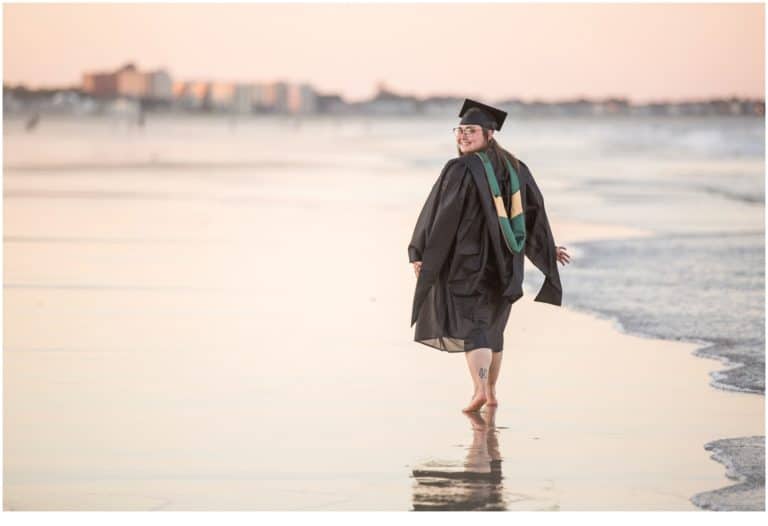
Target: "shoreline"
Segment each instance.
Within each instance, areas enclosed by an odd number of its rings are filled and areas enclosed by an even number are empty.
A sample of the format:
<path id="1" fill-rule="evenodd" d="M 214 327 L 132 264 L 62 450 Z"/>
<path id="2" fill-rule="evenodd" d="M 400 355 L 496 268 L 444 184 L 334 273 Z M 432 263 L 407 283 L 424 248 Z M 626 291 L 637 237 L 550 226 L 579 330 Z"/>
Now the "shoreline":
<path id="1" fill-rule="evenodd" d="M 764 510 L 765 487 L 764 436 L 750 436 L 744 437 L 721 439 L 709 442 L 704 446 L 707 451 L 712 451 L 711 459 L 724 465 L 726 469 L 726 476 L 737 482 L 729 486 L 697 494 L 690 498 L 693 503 L 702 508 L 715 511 L 747 511 Z"/>
<path id="2" fill-rule="evenodd" d="M 737 483 L 711 490 L 696 493 L 690 497 L 690 502 L 703 509 L 731 511 L 765 510 L 765 482 L 764 478 L 765 462 L 765 435 L 751 435 L 714 439 L 703 444 L 704 451 L 712 451 L 710 458 L 724 466 L 726 476 Z M 617 315 L 609 314 L 593 308 L 578 308 L 566 307 L 610 322 L 616 329 L 624 334 L 661 341 L 680 342 L 696 346 L 690 353 L 694 357 L 715 360 L 721 364 L 721 368 L 710 370 L 708 386 L 724 392 L 758 395 L 764 397 L 764 391 L 719 381 L 729 376 L 726 372 L 744 367 L 749 364 L 710 351 L 718 347 L 718 343 L 703 339 L 687 339 L 671 340 L 627 327 Z M 553 231 L 562 232 L 577 245 L 584 242 L 605 241 L 653 236 L 654 232 L 620 227 L 591 225 L 584 223 L 566 222 L 553 227 Z"/>

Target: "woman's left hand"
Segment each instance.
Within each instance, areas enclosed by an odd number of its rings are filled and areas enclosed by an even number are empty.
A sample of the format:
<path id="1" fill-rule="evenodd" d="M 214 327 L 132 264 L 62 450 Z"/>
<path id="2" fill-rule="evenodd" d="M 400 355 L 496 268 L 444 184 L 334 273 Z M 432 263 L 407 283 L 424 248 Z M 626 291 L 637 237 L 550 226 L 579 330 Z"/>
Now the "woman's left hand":
<path id="1" fill-rule="evenodd" d="M 414 261 L 412 263 L 414 267 L 414 271 L 417 278 L 418 278 L 419 275 L 421 270 L 422 265 L 422 261 Z"/>
<path id="2" fill-rule="evenodd" d="M 557 261 L 564 265 L 570 262 L 570 255 L 566 251 L 566 247 L 562 246 L 556 246 Z"/>

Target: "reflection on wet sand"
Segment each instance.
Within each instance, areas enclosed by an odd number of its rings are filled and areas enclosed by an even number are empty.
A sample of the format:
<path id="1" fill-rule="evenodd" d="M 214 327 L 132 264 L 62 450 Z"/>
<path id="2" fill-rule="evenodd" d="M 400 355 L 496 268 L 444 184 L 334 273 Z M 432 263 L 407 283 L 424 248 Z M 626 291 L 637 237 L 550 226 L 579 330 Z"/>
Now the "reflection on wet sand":
<path id="1" fill-rule="evenodd" d="M 488 406 L 483 413 L 463 413 L 470 421 L 472 429 L 472 443 L 467 449 L 466 456 L 463 462 L 430 459 L 413 469 L 414 484 L 413 491 L 413 511 L 448 510 L 506 510 L 506 503 L 503 494 L 501 467 L 501 456 L 499 451 L 498 432 L 495 426 L 495 408 Z"/>

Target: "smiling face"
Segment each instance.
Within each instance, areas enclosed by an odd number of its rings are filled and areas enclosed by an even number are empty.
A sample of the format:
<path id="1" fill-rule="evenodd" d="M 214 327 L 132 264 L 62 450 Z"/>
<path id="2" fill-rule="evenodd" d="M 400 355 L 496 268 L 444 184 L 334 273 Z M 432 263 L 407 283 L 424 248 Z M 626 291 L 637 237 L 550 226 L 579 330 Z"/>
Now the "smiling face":
<path id="1" fill-rule="evenodd" d="M 461 154 L 473 153 L 487 147 L 488 141 L 492 136 L 494 130 L 487 130 L 487 138 L 484 136 L 482 127 L 478 125 L 460 125 L 455 129 L 457 145 Z"/>

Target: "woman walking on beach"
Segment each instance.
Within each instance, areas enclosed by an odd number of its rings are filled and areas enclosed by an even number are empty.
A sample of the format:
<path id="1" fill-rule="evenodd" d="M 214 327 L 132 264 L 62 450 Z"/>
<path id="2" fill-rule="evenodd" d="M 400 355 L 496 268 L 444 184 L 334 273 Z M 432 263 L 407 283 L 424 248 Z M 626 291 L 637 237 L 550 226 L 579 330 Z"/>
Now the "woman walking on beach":
<path id="1" fill-rule="evenodd" d="M 564 247 L 556 246 L 545 211 L 543 197 L 526 164 L 501 147 L 493 137 L 494 131 L 500 131 L 507 113 L 467 98 L 458 116 L 463 118 L 454 130 L 459 155 L 446 163 L 431 191 L 418 218 L 408 250 L 409 260 L 413 264 L 417 280 L 413 303 L 411 326 L 415 325 L 414 341 L 447 352 L 464 352 L 475 389 L 470 403 L 463 411 L 478 411 L 484 404 L 497 406 L 495 390 L 502 360 L 503 335 L 513 303 L 522 297 L 524 254 L 546 276 L 535 301 L 561 306 L 562 292 L 557 262 L 566 265 L 571 259 Z"/>

